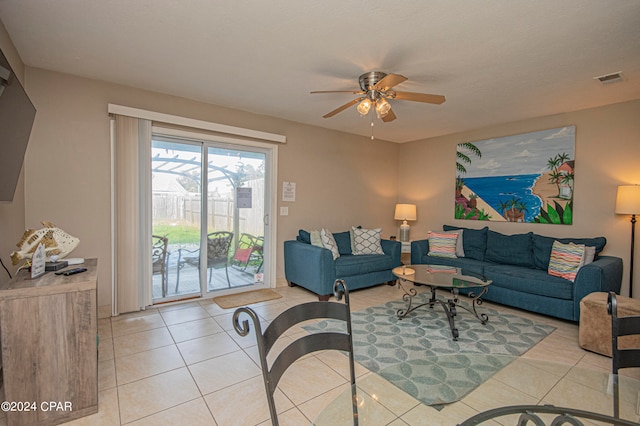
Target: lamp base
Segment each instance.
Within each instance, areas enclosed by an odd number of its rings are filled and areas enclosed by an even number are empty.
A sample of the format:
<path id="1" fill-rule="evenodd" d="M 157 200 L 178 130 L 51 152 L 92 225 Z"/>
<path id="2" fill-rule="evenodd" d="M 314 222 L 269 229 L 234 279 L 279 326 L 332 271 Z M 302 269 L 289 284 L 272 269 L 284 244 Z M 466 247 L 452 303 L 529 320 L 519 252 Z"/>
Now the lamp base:
<path id="1" fill-rule="evenodd" d="M 410 227 L 407 223 L 406 219 L 400 226 L 400 232 L 399 234 L 401 243 L 402 242 L 407 242 L 409 241 L 409 237 Z"/>

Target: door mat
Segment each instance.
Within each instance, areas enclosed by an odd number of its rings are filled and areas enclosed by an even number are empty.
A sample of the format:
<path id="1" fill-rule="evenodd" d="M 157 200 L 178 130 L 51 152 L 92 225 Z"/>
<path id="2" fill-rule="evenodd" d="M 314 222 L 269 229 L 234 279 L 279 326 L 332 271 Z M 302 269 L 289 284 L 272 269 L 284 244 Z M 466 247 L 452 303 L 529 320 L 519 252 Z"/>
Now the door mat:
<path id="1" fill-rule="evenodd" d="M 248 305 L 280 298 L 283 296 L 271 289 L 259 289 L 261 290 L 256 290 L 228 295 L 215 297 L 213 301 L 222 308 L 225 309 Z"/>

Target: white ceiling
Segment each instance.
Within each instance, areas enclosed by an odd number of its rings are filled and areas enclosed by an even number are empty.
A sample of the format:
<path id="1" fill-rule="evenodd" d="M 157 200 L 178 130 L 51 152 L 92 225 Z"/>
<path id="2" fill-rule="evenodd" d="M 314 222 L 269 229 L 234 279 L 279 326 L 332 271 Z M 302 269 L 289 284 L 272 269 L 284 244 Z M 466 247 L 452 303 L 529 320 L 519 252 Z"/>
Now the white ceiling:
<path id="1" fill-rule="evenodd" d="M 410 141 L 544 115 L 559 113 L 640 98 L 640 0 L 407 0 L 401 1 L 353 0 L 0 0 L 0 17 L 26 65 L 108 81 L 365 136 L 370 136 L 370 119 L 361 119 L 353 107 L 327 120 L 321 116 L 352 99 L 350 94 L 308 94 L 314 90 L 358 90 L 358 75 L 373 70 L 402 74 L 410 79 L 395 89 L 446 95 L 447 101 L 440 106 L 400 100 L 391 101 L 397 120 L 386 124 L 375 118 L 375 138 L 398 142 Z M 622 70 L 623 82 L 605 85 L 592 80 L 597 76 Z"/>

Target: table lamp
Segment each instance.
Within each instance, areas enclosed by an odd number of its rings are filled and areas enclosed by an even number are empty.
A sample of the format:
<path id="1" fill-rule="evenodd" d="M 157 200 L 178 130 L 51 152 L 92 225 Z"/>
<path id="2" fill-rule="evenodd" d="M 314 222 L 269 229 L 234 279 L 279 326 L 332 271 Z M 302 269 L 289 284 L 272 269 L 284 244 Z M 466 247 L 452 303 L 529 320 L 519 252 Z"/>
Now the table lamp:
<path id="1" fill-rule="evenodd" d="M 409 241 L 409 235 L 410 227 L 407 222 L 409 220 L 416 220 L 417 216 L 416 209 L 416 205 L 412 204 L 396 204 L 394 218 L 396 220 L 402 220 L 403 222 L 400 226 L 400 241 L 404 242 Z"/>
<path id="2" fill-rule="evenodd" d="M 632 297 L 633 276 L 635 233 L 636 214 L 640 214 L 640 185 L 622 185 L 618 187 L 616 200 L 615 213 L 622 214 L 631 215 L 631 249 L 630 258 L 629 297 Z"/>

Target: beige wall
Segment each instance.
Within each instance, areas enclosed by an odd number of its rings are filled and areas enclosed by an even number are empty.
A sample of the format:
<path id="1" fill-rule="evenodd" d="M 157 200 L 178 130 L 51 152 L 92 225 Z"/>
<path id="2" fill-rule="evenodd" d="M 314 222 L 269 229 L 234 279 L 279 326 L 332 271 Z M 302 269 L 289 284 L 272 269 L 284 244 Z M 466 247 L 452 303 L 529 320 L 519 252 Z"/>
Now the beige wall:
<path id="1" fill-rule="evenodd" d="M 13 275 L 17 269 L 11 264 L 10 253 L 17 249 L 15 245 L 22 235 L 25 228 L 24 167 L 19 178 L 14 196 L 13 202 L 9 203 L 0 203 L 0 257 L 5 265 Z M 0 47 L 20 81 L 24 83 L 24 65 L 7 33 L 3 24 L 0 20 Z M 10 279 L 4 270 L 0 268 L 0 283 L 6 282 Z"/>
<path id="2" fill-rule="evenodd" d="M 289 216 L 278 217 L 277 252 L 277 277 L 281 282 L 284 278 L 282 253 L 283 241 L 295 237 L 299 228 L 313 229 L 324 227 L 337 231 L 358 224 L 368 227 L 383 227 L 387 236 L 395 225 L 393 215 L 397 186 L 399 145 L 387 142 L 379 141 L 263 116 L 246 113 L 160 94 L 28 67 L 26 73 L 30 95 L 38 111 L 25 162 L 26 178 L 26 224 L 36 228 L 41 220 L 49 220 L 81 240 L 73 256 L 100 258 L 98 304 L 110 304 L 110 175 L 108 102 L 116 104 L 286 135 L 288 143 L 279 145 L 278 182 L 277 204 L 289 207 Z M 292 203 L 282 203 L 281 198 L 282 180 L 297 183 L 297 200 Z M 20 232 L 16 229 L 9 239 L 14 240 Z"/>
<path id="3" fill-rule="evenodd" d="M 251 114 L 165 95 L 38 69 L 25 68 L 4 29 L 0 26 L 0 46 L 10 58 L 13 67 L 24 71 L 23 82 L 38 111 L 19 187 L 13 204 L 0 205 L 0 256 L 9 267 L 8 256 L 26 226 L 38 228 L 41 220 L 49 220 L 82 240 L 74 255 L 100 258 L 99 305 L 110 304 L 110 187 L 108 102 L 285 135 L 288 143 L 279 146 L 277 205 L 289 207 L 289 216 L 278 217 L 277 253 L 277 279 L 283 280 L 282 242 L 295 236 L 299 228 L 343 230 L 349 226 L 382 227 L 384 237 L 397 233 L 397 224 L 393 219 L 394 202 L 415 202 L 418 206 L 418 220 L 412 224 L 412 238 L 418 238 L 430 229 L 439 229 L 444 222 L 474 227 L 473 223 L 453 220 L 452 194 L 454 177 L 455 145 L 459 143 L 576 124 L 575 222 L 573 226 L 490 223 L 492 229 L 506 233 L 535 232 L 552 236 L 607 236 L 606 254 L 623 257 L 625 264 L 623 295 L 627 292 L 630 233 L 629 217 L 613 214 L 616 186 L 623 183 L 640 183 L 639 153 L 640 149 L 640 101 L 636 101 L 529 120 L 400 145 L 365 138 L 259 115 Z M 282 181 L 292 181 L 297 183 L 297 201 L 292 203 L 281 201 Z M 640 263 L 636 271 L 635 293 L 640 295 Z M 0 271 L 0 281 L 8 278 Z"/>
<path id="4" fill-rule="evenodd" d="M 640 100 L 597 108 L 527 120 L 473 131 L 404 144 L 400 151 L 399 200 L 417 203 L 418 220 L 412 224 L 411 239 L 423 238 L 428 230 L 439 230 L 444 223 L 477 228 L 488 224 L 491 229 L 507 234 L 521 233 L 530 231 L 547 236 L 605 236 L 608 241 L 604 254 L 622 257 L 624 264 L 622 294 L 628 294 L 630 242 L 630 217 L 614 213 L 616 190 L 618 184 L 640 184 Z M 574 224 L 570 226 L 556 225 L 503 223 L 501 222 L 478 223 L 453 219 L 453 198 L 455 175 L 455 160 L 456 144 L 558 127 L 575 124 L 576 128 L 575 152 L 576 164 L 574 203 Z M 634 271 L 634 295 L 640 295 L 640 264 L 637 259 Z"/>

